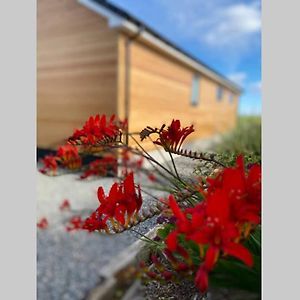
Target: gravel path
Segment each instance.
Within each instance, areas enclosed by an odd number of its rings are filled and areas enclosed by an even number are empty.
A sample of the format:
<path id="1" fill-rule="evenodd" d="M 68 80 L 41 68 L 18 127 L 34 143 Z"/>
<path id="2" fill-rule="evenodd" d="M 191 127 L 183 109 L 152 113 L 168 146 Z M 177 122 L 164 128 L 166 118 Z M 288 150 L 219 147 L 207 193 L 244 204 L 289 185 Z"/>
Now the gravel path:
<path id="1" fill-rule="evenodd" d="M 97 189 L 101 184 L 107 193 L 111 185 L 115 180 L 111 178 L 106 178 L 88 181 L 82 181 L 78 180 L 78 175 L 71 174 L 54 177 L 49 177 L 39 173 L 37 175 L 37 212 L 38 220 L 43 217 L 47 217 L 49 224 L 48 229 L 43 230 L 37 229 L 37 291 L 39 300 L 75 300 L 84 299 L 88 292 L 99 283 L 101 282 L 101 268 L 108 263 L 119 253 L 138 239 L 132 232 L 125 232 L 121 234 L 113 235 L 104 235 L 90 234 L 87 232 L 76 232 L 68 233 L 65 229 L 65 225 L 68 219 L 73 215 L 80 214 L 81 211 L 87 209 L 94 210 L 98 204 L 98 200 L 96 194 Z M 155 218 L 142 223 L 136 228 L 139 232 L 146 233 L 155 225 Z M 73 211 L 74 209 L 78 212 L 60 212 L 59 207 L 64 199 L 69 199 Z M 144 208 L 152 204 L 153 199 L 144 194 Z"/>

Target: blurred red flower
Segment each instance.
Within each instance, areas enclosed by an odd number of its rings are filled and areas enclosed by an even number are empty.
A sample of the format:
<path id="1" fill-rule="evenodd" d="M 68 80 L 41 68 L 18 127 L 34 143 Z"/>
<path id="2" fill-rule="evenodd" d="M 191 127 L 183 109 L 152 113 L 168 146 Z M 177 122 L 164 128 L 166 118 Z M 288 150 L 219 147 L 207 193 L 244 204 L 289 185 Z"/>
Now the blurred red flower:
<path id="1" fill-rule="evenodd" d="M 72 170 L 80 168 L 82 163 L 80 155 L 79 155 L 77 147 L 72 145 L 67 144 L 67 145 L 60 146 L 57 151 L 57 157 L 63 166 L 67 168 Z"/>
<path id="2" fill-rule="evenodd" d="M 59 208 L 61 211 L 66 210 L 70 210 L 71 208 L 71 206 L 69 200 L 65 199 L 62 203 Z"/>
<path id="3" fill-rule="evenodd" d="M 118 125 L 115 119 L 115 115 L 111 116 L 111 117 L 108 121 L 105 114 L 100 116 L 99 114 L 93 117 L 93 115 L 87 120 L 82 129 L 76 129 L 72 136 L 71 136 L 69 140 L 71 143 L 75 141 L 79 141 L 83 144 L 87 144 L 94 145 L 107 139 L 115 138 L 119 133 L 120 126 L 126 126 L 126 123 L 122 123 Z"/>
<path id="4" fill-rule="evenodd" d="M 53 155 L 46 155 L 45 157 L 41 159 L 42 165 L 43 163 L 43 168 L 42 168 L 38 170 L 42 173 L 47 173 L 49 171 L 53 172 L 52 173 L 52 174 L 56 174 L 57 168 L 58 168 L 57 157 Z"/>
<path id="5" fill-rule="evenodd" d="M 69 231 L 78 230 L 82 229 L 84 222 L 81 217 L 82 216 L 73 216 L 69 221 L 67 227 L 66 225 L 66 230 Z"/>
<path id="6" fill-rule="evenodd" d="M 101 218 L 99 213 L 97 209 L 96 211 L 91 214 L 84 222 L 82 226 L 82 229 L 88 230 L 89 232 L 98 231 L 103 229 L 107 230 L 108 228 L 106 222 L 108 217 L 107 217 L 103 219 Z"/>
<path id="7" fill-rule="evenodd" d="M 40 220 L 37 224 L 37 227 L 41 229 L 47 229 L 49 225 L 48 221 L 45 217 L 41 219 Z"/>
<path id="8" fill-rule="evenodd" d="M 87 177 L 94 176 L 106 176 L 110 170 L 113 174 L 117 174 L 118 164 L 116 156 L 112 154 L 108 154 L 103 157 L 103 158 L 92 161 L 88 166 L 88 169 L 79 177 L 82 179 L 89 178 Z"/>

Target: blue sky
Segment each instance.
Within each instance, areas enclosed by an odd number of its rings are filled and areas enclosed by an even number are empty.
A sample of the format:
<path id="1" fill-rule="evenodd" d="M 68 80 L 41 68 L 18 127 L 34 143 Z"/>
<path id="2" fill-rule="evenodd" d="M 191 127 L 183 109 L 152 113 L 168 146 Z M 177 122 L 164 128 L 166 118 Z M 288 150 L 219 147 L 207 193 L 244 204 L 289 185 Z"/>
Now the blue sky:
<path id="1" fill-rule="evenodd" d="M 261 1 L 253 0 L 244 1 L 240 0 L 109 0 L 113 3 L 126 10 L 143 21 L 161 34 L 227 77 L 241 85 L 244 89 L 244 93 L 241 98 L 239 109 L 239 114 L 261 114 Z"/>

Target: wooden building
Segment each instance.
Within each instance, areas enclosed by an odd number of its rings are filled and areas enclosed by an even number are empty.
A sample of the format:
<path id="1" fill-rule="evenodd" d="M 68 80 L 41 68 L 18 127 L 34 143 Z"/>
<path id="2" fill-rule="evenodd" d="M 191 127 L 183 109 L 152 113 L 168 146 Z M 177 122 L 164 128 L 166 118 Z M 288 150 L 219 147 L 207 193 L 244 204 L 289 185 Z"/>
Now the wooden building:
<path id="1" fill-rule="evenodd" d="M 37 0 L 37 27 L 37 145 L 40 148 L 52 149 L 63 143 L 65 138 L 72 134 L 74 128 L 81 127 L 87 118 L 98 113 L 115 114 L 122 118 L 128 117 L 130 131 L 139 131 L 147 125 L 157 127 L 164 122 L 168 123 L 174 118 L 180 119 L 184 125 L 194 124 L 196 131 L 191 137 L 198 138 L 225 132 L 233 128 L 236 122 L 238 101 L 241 91 L 240 87 L 181 49 L 141 22 L 124 11 L 106 1 L 100 0 Z"/>

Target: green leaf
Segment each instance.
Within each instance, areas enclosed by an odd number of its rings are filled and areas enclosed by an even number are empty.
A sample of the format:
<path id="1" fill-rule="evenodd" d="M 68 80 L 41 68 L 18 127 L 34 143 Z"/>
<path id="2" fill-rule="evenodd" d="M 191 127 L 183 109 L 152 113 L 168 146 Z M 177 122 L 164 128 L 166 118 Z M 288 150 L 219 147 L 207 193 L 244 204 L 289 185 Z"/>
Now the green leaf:
<path id="1" fill-rule="evenodd" d="M 254 260 L 254 267 L 250 268 L 238 261 L 233 259 L 220 259 L 214 269 L 210 274 L 210 284 L 215 287 L 231 288 L 248 291 L 253 293 L 260 294 L 261 292 L 261 256 L 253 256 Z"/>
<path id="2" fill-rule="evenodd" d="M 165 224 L 163 228 L 159 228 L 157 231 L 157 235 L 163 240 L 165 240 L 169 233 L 173 230 L 174 226 L 175 225 L 169 224 Z"/>

